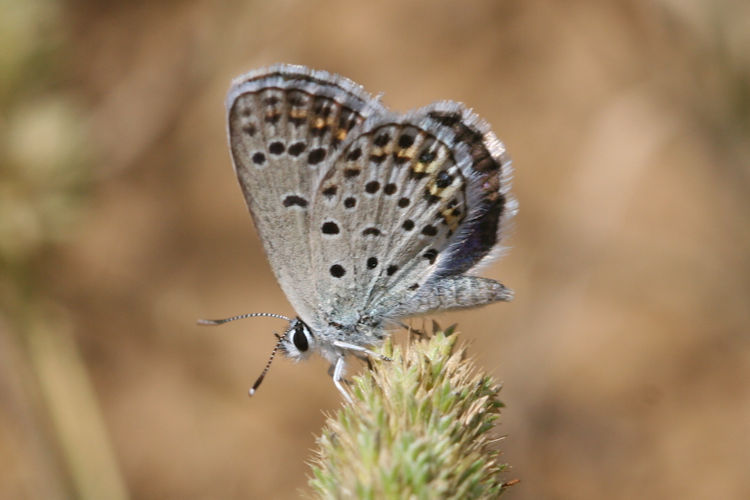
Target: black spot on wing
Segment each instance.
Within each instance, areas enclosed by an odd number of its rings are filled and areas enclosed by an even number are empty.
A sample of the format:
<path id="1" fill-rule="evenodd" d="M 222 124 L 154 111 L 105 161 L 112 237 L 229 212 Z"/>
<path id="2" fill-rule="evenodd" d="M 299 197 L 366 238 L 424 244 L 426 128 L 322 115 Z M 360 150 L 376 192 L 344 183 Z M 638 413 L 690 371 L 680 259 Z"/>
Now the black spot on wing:
<path id="1" fill-rule="evenodd" d="M 308 201 L 304 198 L 300 196 L 296 195 L 290 195 L 285 197 L 283 201 L 283 205 L 288 208 L 294 206 L 305 207 L 308 205 Z"/>

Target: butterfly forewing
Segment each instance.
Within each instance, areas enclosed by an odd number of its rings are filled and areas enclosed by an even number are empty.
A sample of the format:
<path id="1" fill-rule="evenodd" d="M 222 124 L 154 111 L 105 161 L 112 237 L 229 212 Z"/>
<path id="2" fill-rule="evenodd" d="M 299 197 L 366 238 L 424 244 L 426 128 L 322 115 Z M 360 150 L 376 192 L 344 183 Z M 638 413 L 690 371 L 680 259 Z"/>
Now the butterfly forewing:
<path id="1" fill-rule="evenodd" d="M 309 292 L 314 286 L 315 278 L 310 249 L 310 216 L 314 194 L 334 155 L 350 134 L 360 126 L 368 116 L 383 112 L 381 105 L 354 83 L 343 78 L 294 66 L 280 65 L 243 76 L 234 82 L 227 100 L 230 146 L 237 176 L 269 260 L 278 280 L 291 303 L 303 319 L 312 318 L 319 306 Z"/>

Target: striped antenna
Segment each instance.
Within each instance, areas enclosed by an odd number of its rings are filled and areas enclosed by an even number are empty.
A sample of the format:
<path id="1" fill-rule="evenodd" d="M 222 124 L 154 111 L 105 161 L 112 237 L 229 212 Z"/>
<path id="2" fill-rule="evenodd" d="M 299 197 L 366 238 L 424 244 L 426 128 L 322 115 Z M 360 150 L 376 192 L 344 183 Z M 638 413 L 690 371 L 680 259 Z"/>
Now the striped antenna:
<path id="1" fill-rule="evenodd" d="M 237 320 L 255 317 L 269 317 L 286 320 L 291 323 L 292 319 L 279 314 L 269 313 L 248 313 L 223 319 L 212 320 L 202 319 L 198 319 L 198 324 L 211 326 L 215 325 L 219 325 Z M 285 337 L 275 334 L 277 336 L 278 340 L 273 349 L 265 367 L 260 375 L 248 392 L 248 396 L 253 396 L 269 370 L 273 360 Z"/>
<path id="2" fill-rule="evenodd" d="M 291 322 L 292 320 L 285 316 L 277 314 L 271 313 L 249 313 L 222 319 L 213 320 L 203 319 L 199 319 L 197 323 L 201 325 L 219 325 L 230 322 L 238 320 L 243 319 L 254 317 L 271 317 L 285 320 Z"/>
<path id="3" fill-rule="evenodd" d="M 248 395 L 253 396 L 260 385 L 264 379 L 279 348 L 284 339 L 285 338 L 277 334 L 278 340 L 273 349 L 270 356 L 264 369 L 256 381 L 250 389 L 249 388 Z"/>

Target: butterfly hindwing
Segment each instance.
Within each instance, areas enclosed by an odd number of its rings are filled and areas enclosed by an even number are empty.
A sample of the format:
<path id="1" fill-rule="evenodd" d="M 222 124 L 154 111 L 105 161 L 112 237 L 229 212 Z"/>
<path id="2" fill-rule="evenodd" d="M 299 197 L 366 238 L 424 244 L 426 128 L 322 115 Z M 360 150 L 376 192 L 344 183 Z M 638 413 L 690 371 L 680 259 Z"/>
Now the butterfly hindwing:
<path id="1" fill-rule="evenodd" d="M 443 290 L 450 293 L 456 286 L 433 286 L 438 277 L 459 274 L 481 260 L 495 243 L 505 203 L 499 208 L 503 183 L 502 145 L 498 142 L 488 156 L 496 162 L 491 166 L 476 144 L 494 138 L 484 134 L 476 116 L 457 103 L 441 103 L 401 116 L 374 117 L 364 124 L 360 133 L 350 139 L 338 153 L 317 191 L 311 221 L 313 266 L 323 272 L 316 284 L 316 296 L 323 297 L 322 312 L 328 320 L 346 325 L 421 312 L 430 306 L 420 296 Z M 472 251 L 461 251 L 468 241 Z"/>

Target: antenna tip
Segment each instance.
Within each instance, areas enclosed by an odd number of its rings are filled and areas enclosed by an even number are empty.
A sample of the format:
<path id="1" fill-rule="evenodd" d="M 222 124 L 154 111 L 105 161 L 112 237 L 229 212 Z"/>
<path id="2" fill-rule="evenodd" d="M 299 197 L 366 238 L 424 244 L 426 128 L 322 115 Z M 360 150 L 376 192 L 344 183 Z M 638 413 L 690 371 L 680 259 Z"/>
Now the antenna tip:
<path id="1" fill-rule="evenodd" d="M 251 397 L 255 394 L 256 390 L 255 388 L 250 388 L 248 391 L 248 396 Z"/>
<path id="2" fill-rule="evenodd" d="M 216 325 L 220 323 L 215 320 L 199 319 L 197 320 L 197 324 L 202 325 Z"/>

